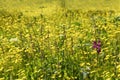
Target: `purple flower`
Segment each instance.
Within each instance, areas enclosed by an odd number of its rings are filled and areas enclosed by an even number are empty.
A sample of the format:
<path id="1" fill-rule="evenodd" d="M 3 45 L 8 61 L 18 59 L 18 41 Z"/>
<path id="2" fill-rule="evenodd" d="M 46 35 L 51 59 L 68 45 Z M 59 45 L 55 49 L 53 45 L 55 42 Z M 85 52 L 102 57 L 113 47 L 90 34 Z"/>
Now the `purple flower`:
<path id="1" fill-rule="evenodd" d="M 93 41 L 93 49 L 96 49 L 97 53 L 100 53 L 101 51 L 101 41 L 99 40 L 97 41 Z"/>

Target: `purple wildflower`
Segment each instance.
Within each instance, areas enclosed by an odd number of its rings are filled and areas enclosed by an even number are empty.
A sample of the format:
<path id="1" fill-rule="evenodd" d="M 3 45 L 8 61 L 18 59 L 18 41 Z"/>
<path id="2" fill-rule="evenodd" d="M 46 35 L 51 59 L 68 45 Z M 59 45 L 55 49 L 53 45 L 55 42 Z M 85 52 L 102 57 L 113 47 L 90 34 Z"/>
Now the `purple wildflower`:
<path id="1" fill-rule="evenodd" d="M 99 40 L 97 41 L 93 41 L 93 48 L 96 49 L 97 53 L 100 53 L 101 51 L 101 41 Z"/>

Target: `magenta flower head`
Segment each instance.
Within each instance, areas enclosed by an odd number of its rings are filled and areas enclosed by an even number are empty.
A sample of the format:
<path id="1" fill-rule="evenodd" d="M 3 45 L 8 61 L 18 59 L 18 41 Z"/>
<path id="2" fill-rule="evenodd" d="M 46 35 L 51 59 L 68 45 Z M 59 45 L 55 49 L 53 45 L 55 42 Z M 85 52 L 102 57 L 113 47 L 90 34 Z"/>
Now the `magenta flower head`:
<path id="1" fill-rule="evenodd" d="M 97 41 L 93 41 L 93 49 L 96 49 L 97 53 L 100 53 L 101 51 L 101 41 L 99 40 Z"/>

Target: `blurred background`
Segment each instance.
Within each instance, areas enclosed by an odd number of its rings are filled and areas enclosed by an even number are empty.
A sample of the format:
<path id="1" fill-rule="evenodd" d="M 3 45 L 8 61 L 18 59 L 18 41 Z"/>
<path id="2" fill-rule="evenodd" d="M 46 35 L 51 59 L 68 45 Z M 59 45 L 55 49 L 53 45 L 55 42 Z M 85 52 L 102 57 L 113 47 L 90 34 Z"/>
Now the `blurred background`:
<path id="1" fill-rule="evenodd" d="M 107 10 L 111 9 L 112 10 L 120 11 L 120 0 L 0 0 L 0 9 L 5 9 L 11 11 L 15 10 L 24 12 L 25 14 L 26 12 L 28 16 L 29 14 L 32 15 L 32 13 L 36 15 L 41 11 L 42 8 L 44 14 L 45 12 L 46 14 L 49 13 L 49 14 L 54 12 L 57 9 L 62 7 L 63 8 L 75 9 L 88 10 L 97 10 L 95 9 L 100 10 L 107 9 Z"/>

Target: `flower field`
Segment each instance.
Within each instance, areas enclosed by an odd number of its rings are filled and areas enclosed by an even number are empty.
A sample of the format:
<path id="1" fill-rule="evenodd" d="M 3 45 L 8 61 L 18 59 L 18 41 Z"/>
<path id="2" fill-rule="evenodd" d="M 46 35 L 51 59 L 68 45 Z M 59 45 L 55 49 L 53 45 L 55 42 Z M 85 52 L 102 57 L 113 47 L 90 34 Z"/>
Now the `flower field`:
<path id="1" fill-rule="evenodd" d="M 0 11 L 0 80 L 120 80 L 120 16 L 117 11 L 111 10 L 91 10 L 85 11 L 79 10 L 61 9 L 61 8 L 55 13 L 51 15 L 45 15 L 41 13 L 39 16 L 29 16 L 31 17 L 26 16 L 21 12 L 14 12 L 14 13 L 3 10 Z"/>

